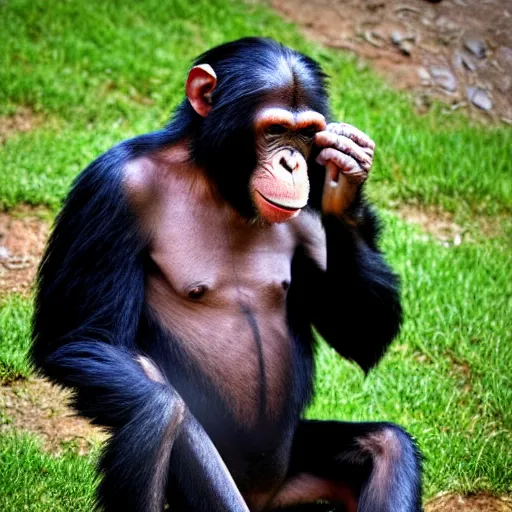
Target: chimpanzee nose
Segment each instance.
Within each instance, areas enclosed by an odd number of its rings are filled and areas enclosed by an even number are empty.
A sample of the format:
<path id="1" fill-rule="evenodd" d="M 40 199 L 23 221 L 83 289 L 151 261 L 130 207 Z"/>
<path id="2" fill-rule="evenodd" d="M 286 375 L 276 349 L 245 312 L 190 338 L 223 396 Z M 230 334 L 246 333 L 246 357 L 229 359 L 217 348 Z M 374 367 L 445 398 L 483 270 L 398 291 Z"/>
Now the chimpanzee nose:
<path id="1" fill-rule="evenodd" d="M 288 159 L 284 157 L 283 156 L 280 160 L 280 165 L 285 169 L 291 173 L 292 172 L 297 168 L 298 164 L 297 159 L 293 158 Z"/>

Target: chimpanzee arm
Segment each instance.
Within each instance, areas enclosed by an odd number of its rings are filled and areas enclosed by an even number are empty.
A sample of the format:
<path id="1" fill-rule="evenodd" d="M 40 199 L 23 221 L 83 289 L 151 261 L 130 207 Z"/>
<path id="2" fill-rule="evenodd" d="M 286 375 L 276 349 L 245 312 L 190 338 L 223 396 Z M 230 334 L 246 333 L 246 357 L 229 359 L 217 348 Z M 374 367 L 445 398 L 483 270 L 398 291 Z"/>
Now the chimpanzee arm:
<path id="1" fill-rule="evenodd" d="M 79 413 L 108 428 L 112 434 L 100 463 L 103 477 L 98 494 L 98 501 L 105 511 L 123 510 L 160 512 L 163 508 L 169 468 L 174 472 L 171 452 L 190 466 L 178 469 L 188 475 L 182 481 L 184 495 L 194 495 L 198 486 L 209 491 L 201 494 L 203 501 L 195 510 L 248 511 L 247 507 L 208 436 L 187 409 L 181 398 L 163 377 L 154 376 L 144 368 L 137 345 L 137 333 L 144 304 L 144 264 L 147 241 L 141 238 L 123 192 L 123 168 L 131 159 L 165 142 L 163 133 L 156 133 L 125 142 L 106 153 L 85 170 L 76 181 L 57 220 L 39 271 L 33 327 L 32 360 L 36 368 L 58 384 L 74 389 L 74 405 Z"/>
<path id="2" fill-rule="evenodd" d="M 310 299 L 309 305 L 312 322 L 322 336 L 344 357 L 354 361 L 367 371 L 377 363 L 399 330 L 401 319 L 401 308 L 399 296 L 399 280 L 385 261 L 378 247 L 379 228 L 377 219 L 370 206 L 359 197 L 352 209 L 345 216 L 323 215 L 322 222 L 326 239 L 326 270 L 322 269 L 305 251 L 299 257 L 296 274 L 302 274 L 306 293 Z"/>
<path id="3" fill-rule="evenodd" d="M 363 196 L 363 186 L 372 167 L 375 148 L 375 143 L 365 134 L 353 126 L 345 123 L 329 123 L 324 130 L 316 134 L 315 143 L 318 149 L 312 156 L 308 166 L 311 179 L 310 207 L 321 214 L 325 238 L 319 242 L 318 236 L 308 243 L 315 253 L 315 243 L 326 251 L 320 258 L 313 256 L 318 265 L 304 263 L 302 271 L 309 276 L 307 288 L 311 301 L 312 322 L 325 339 L 343 356 L 356 362 L 366 371 L 375 365 L 399 330 L 401 319 L 398 278 L 386 263 L 378 247 L 379 225 L 375 214 Z"/>

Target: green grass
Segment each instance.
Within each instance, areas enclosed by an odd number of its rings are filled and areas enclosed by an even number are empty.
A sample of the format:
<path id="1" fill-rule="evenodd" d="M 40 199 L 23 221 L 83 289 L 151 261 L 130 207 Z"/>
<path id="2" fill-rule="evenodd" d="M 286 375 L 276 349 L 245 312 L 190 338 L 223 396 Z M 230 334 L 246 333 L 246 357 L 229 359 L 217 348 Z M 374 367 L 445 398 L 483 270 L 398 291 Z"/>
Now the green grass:
<path id="1" fill-rule="evenodd" d="M 26 357 L 28 351 L 30 340 L 30 321 L 32 310 L 31 305 L 28 300 L 15 295 L 5 298 L 0 304 L 0 382 L 9 382 L 21 378 L 25 378 L 30 375 L 31 370 Z"/>
<path id="2" fill-rule="evenodd" d="M 12 434 L 0 436 L 0 510 L 4 511 L 63 512 L 90 512 L 93 508 L 93 494 L 96 481 L 94 470 L 94 456 L 78 457 L 70 451 L 59 457 L 54 457 L 43 452 L 40 443 L 31 436 Z"/>
<path id="3" fill-rule="evenodd" d="M 362 69 L 352 57 L 329 51 L 301 39 L 296 30 L 267 10 L 233 1 L 143 0 L 135 2 L 12 0 L 0 3 L 0 115 L 28 107 L 42 120 L 31 132 L 12 134 L 0 150 L 0 207 L 9 208 L 21 203 L 44 204 L 56 211 L 73 177 L 96 156 L 121 139 L 160 127 L 183 96 L 183 81 L 192 58 L 210 46 L 246 35 L 268 35 L 304 51 L 321 61 L 330 75 L 335 116 L 367 131 L 379 144 L 369 190 L 372 198 L 387 209 L 403 202 L 436 205 L 476 222 L 482 213 L 498 227 L 495 240 L 480 236 L 457 247 L 446 247 L 388 213 L 384 242 L 391 261 L 402 276 L 406 321 L 400 337 L 378 368 L 364 381 L 362 373 L 321 344 L 318 351 L 317 397 L 308 414 L 313 417 L 352 420 L 384 419 L 401 423 L 416 436 L 425 456 L 425 485 L 427 498 L 443 491 L 512 493 L 512 413 L 512 338 L 509 327 L 512 316 L 512 251 L 508 234 L 512 233 L 512 130 L 508 127 L 485 127 L 472 124 L 459 115 L 444 115 L 437 105 L 425 116 L 416 115 L 409 98 L 390 89 L 368 69 Z M 60 457 L 47 456 L 33 438 L 0 434 L 0 510 L 91 510 L 94 456 L 82 458 L 71 451 Z M 0 380 L 8 382 L 31 374 L 26 359 L 31 308 L 29 299 L 13 296 L 0 299 Z"/>

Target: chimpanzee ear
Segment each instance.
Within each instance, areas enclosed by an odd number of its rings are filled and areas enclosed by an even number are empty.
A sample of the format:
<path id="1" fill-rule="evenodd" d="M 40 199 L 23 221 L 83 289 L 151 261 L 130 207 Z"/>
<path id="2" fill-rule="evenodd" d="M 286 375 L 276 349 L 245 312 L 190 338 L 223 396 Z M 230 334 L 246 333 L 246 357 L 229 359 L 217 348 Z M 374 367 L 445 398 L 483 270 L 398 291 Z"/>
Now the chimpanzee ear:
<path id="1" fill-rule="evenodd" d="M 212 108 L 211 101 L 211 94 L 215 87 L 217 82 L 217 77 L 215 72 L 211 66 L 207 64 L 202 64 L 193 67 L 189 73 L 186 84 L 186 94 L 189 101 L 196 112 L 203 117 L 206 117 Z"/>

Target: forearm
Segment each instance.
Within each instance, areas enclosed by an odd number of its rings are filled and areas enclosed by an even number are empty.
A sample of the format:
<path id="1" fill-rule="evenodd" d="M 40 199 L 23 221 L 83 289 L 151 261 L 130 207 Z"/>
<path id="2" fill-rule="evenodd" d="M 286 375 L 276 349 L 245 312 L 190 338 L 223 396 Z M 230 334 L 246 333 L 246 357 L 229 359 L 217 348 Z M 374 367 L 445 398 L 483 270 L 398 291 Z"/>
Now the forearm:
<path id="1" fill-rule="evenodd" d="M 401 319 L 401 309 L 399 297 L 399 281 L 377 249 L 376 226 L 371 230 L 368 226 L 369 219 L 362 218 L 360 226 L 332 215 L 323 216 L 323 223 L 326 234 L 327 256 L 327 266 L 325 272 L 319 272 L 314 280 L 316 289 L 315 295 L 317 304 L 313 313 L 313 323 L 323 337 L 344 357 L 355 360 L 363 369 L 367 370 L 377 363 L 387 347 L 399 330 Z"/>

